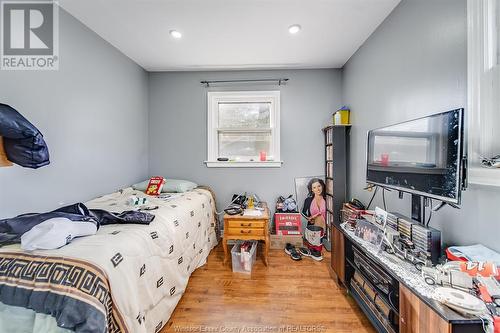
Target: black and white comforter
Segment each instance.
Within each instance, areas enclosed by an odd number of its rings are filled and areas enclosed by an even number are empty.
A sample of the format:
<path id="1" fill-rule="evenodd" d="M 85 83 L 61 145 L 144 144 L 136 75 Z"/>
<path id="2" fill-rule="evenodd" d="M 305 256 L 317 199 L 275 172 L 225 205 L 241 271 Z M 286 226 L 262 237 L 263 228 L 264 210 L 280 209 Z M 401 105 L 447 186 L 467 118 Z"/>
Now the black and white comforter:
<path id="1" fill-rule="evenodd" d="M 157 210 L 150 211 L 156 216 L 151 225 L 103 225 L 94 236 L 79 238 L 61 249 L 54 250 L 27 252 L 20 250 L 19 245 L 8 246 L 0 249 L 0 290 L 3 304 L 27 307 L 53 316 L 59 326 L 82 332 L 118 332 L 151 333 L 158 332 L 168 320 L 186 288 L 190 274 L 197 268 L 205 264 L 209 252 L 217 243 L 215 228 L 215 201 L 209 190 L 197 189 L 190 192 L 172 195 L 167 198 L 148 197 L 147 206 L 159 206 Z M 113 211 L 122 211 L 130 209 L 126 202 L 131 195 L 146 196 L 140 192 L 129 188 L 85 203 L 89 208 Z M 75 282 L 75 265 L 78 271 L 94 272 L 100 282 L 91 286 L 101 288 L 90 290 L 84 276 Z M 30 287 L 32 294 L 26 298 L 35 304 L 9 304 L 9 296 L 13 302 L 15 293 Z M 77 327 L 67 327 L 63 315 L 66 309 L 66 317 L 77 316 L 76 321 L 83 320 Z M 67 300 L 77 299 L 81 302 L 71 301 L 66 305 L 53 301 L 56 294 Z M 46 271 L 33 270 L 33 261 L 46 268 Z M 44 280 L 37 280 L 42 272 Z M 100 312 L 103 319 L 95 315 Z"/>

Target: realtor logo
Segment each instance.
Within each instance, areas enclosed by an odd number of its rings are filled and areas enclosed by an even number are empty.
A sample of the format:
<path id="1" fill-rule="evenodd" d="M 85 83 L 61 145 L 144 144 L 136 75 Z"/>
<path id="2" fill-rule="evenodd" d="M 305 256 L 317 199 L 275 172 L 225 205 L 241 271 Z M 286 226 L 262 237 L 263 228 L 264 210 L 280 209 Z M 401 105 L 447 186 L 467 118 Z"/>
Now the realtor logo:
<path id="1" fill-rule="evenodd" d="M 0 18 L 1 24 L 1 40 L 0 69 L 5 70 L 57 70 L 59 62 L 58 5 L 55 1 L 4 1 L 0 0 L 1 6 Z"/>

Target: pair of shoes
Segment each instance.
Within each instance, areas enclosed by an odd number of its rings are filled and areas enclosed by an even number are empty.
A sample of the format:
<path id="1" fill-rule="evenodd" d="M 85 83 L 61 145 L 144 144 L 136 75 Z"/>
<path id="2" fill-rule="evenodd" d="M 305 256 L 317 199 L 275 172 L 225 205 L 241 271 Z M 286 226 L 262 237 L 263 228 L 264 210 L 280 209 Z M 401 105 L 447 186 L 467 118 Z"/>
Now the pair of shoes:
<path id="1" fill-rule="evenodd" d="M 298 261 L 302 259 L 302 257 L 301 255 L 291 243 L 286 243 L 286 245 L 284 251 L 286 254 L 290 255 L 291 259 L 295 261 Z"/>
<path id="2" fill-rule="evenodd" d="M 321 252 L 316 250 L 307 248 L 305 247 L 301 247 L 299 250 L 299 251 L 302 256 L 309 257 L 314 260 L 317 261 L 322 261 L 323 259 Z"/>

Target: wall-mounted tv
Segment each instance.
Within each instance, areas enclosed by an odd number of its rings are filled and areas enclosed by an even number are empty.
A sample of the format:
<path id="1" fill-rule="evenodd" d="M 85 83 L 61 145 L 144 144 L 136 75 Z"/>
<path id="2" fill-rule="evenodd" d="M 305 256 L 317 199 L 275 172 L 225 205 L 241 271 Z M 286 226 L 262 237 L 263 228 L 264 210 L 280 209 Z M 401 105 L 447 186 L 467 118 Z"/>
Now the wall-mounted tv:
<path id="1" fill-rule="evenodd" d="M 367 183 L 440 200 L 447 203 L 460 204 L 460 196 L 464 183 L 464 166 L 465 161 L 463 153 L 464 146 L 463 141 L 463 109 L 457 109 L 373 130 L 368 132 L 367 166 Z"/>

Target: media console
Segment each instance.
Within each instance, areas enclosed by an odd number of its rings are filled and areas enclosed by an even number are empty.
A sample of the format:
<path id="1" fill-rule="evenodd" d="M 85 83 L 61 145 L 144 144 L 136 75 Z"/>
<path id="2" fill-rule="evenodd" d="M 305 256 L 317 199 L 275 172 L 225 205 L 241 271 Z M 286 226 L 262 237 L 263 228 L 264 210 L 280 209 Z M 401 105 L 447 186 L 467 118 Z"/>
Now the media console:
<path id="1" fill-rule="evenodd" d="M 344 230 L 340 224 L 336 222 L 332 225 L 331 235 L 332 249 L 331 266 L 339 284 L 343 285 L 361 308 L 379 333 L 478 333 L 483 332 L 481 319 L 465 317 L 436 301 L 423 295 L 380 258 L 364 248 L 360 242 L 352 235 Z"/>

